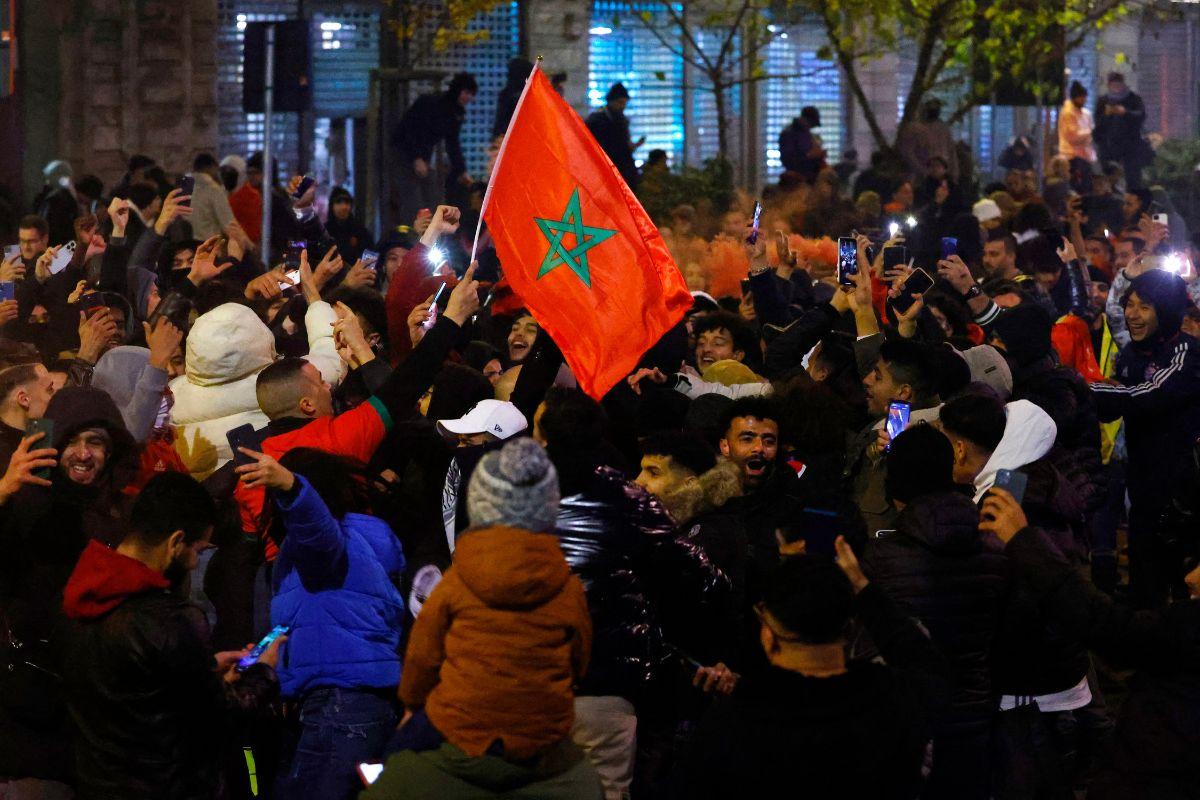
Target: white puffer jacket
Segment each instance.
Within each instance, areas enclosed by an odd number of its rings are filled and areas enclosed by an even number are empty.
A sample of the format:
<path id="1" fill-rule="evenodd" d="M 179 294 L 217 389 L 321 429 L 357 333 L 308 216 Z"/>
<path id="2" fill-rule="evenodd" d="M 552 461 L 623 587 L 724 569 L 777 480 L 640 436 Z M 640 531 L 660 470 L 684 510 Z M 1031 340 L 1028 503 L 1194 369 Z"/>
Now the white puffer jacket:
<path id="1" fill-rule="evenodd" d="M 251 308 L 230 302 L 199 317 L 186 338 L 186 374 L 173 380 L 169 385 L 174 397 L 171 416 L 176 448 L 194 478 L 202 480 L 232 458 L 226 436 L 228 431 L 249 422 L 258 430 L 269 421 L 259 408 L 255 389 L 258 372 L 277 359 L 273 334 Z M 327 302 L 321 301 L 309 306 L 304 320 L 310 346 L 307 358 L 331 385 L 337 385 L 345 375 L 345 365 L 337 354 L 332 337 L 332 323 L 337 316 Z"/>

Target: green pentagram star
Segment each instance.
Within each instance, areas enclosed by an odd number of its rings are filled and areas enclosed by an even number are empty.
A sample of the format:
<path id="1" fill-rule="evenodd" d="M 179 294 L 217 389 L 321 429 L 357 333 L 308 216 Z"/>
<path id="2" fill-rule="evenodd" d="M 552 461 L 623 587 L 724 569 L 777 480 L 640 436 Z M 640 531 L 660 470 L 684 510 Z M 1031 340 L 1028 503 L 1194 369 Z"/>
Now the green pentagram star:
<path id="1" fill-rule="evenodd" d="M 560 265 L 567 264 L 586 286 L 591 287 L 590 271 L 587 251 L 615 235 L 617 231 L 583 225 L 580 207 L 578 186 L 574 191 L 564 211 L 560 220 L 534 219 L 550 245 L 537 275 L 539 279 Z M 562 241 L 567 233 L 574 235 L 575 245 L 568 249 Z"/>

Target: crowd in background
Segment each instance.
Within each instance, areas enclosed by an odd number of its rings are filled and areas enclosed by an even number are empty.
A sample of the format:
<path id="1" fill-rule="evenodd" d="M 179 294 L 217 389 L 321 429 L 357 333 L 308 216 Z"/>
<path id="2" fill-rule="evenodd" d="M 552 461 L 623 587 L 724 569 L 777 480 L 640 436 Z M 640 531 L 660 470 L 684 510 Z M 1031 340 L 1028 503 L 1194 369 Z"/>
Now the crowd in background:
<path id="1" fill-rule="evenodd" d="M 659 797 L 1186 798 L 1200 787 L 1200 343 L 1200 249 L 1165 193 L 1142 186 L 1144 105 L 1114 72 L 1093 118 L 1084 86 L 1073 86 L 1059 116 L 1059 150 L 1042 165 L 1025 137 L 1005 149 L 1003 182 L 984 186 L 932 100 L 891 150 L 828 164 L 814 107 L 779 134 L 783 173 L 757 196 L 699 197 L 654 219 L 694 299 L 690 310 L 602 400 L 580 392 L 558 346 L 514 294 L 485 229 L 477 262 L 468 264 L 486 184 L 468 175 L 457 133 L 478 89 L 467 73 L 413 104 L 392 139 L 401 169 L 388 192 L 408 224 L 380 233 L 363 226 L 352 193 L 295 176 L 284 182 L 259 153 L 164 166 L 138 155 L 111 189 L 57 161 L 0 265 L 0 797 L 11 798 L 655 798 Z M 670 172 L 661 150 L 640 159 L 624 110 L 635 99 L 618 83 L 586 123 L 626 181 L 644 193 Z M 531 65 L 515 59 L 495 116 L 502 137 Z M 272 203 L 272 253 L 259 253 L 263 202 Z"/>

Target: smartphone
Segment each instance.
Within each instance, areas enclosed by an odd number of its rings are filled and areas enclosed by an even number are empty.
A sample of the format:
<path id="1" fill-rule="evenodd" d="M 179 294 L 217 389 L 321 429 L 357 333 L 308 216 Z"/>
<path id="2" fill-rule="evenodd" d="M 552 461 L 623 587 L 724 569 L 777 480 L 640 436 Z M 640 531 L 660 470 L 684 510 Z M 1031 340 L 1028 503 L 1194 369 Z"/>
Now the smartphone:
<path id="1" fill-rule="evenodd" d="M 58 274 L 67 268 L 73 259 L 76 251 L 77 245 L 76 240 L 71 240 L 62 246 L 49 265 L 49 271 L 53 274 Z"/>
<path id="2" fill-rule="evenodd" d="M 240 659 L 236 667 L 237 672 L 243 672 L 256 663 L 263 653 L 275 640 L 289 631 L 289 626 L 283 625 L 277 625 L 255 645 L 247 655 Z"/>
<path id="3" fill-rule="evenodd" d="M 186 331 L 186 327 L 191 306 L 191 302 L 177 291 L 170 291 L 160 302 L 148 319 L 148 323 L 152 332 L 160 319 L 165 318 L 182 331 Z"/>
<path id="4" fill-rule="evenodd" d="M 897 245 L 883 248 L 883 270 L 885 274 L 890 270 L 902 265 L 906 265 L 908 261 L 908 252 L 907 247 L 900 245 Z"/>
<path id="5" fill-rule="evenodd" d="M 15 300 L 15 282 L 9 281 L 0 282 L 0 302 L 11 300 Z"/>
<path id="6" fill-rule="evenodd" d="M 357 771 L 360 778 L 365 786 L 369 786 L 376 781 L 384 769 L 384 765 L 379 762 L 360 762 L 357 766 Z"/>
<path id="7" fill-rule="evenodd" d="M 958 242 L 957 238 L 951 237 L 943 237 L 941 240 L 941 260 L 945 260 L 952 256 L 957 255 L 957 248 Z"/>
<path id="8" fill-rule="evenodd" d="M 305 175 L 301 180 L 295 192 L 291 193 L 294 200 L 300 200 L 304 195 L 315 183 L 315 179 L 309 175 Z"/>
<path id="9" fill-rule="evenodd" d="M 18 244 L 6 246 L 4 250 L 4 261 L 10 261 L 20 256 L 20 245 Z"/>
<path id="10" fill-rule="evenodd" d="M 838 263 L 837 276 L 839 284 L 846 286 L 854 286 L 853 275 L 857 274 L 859 268 L 857 260 L 857 241 L 851 237 L 838 237 Z"/>
<path id="11" fill-rule="evenodd" d="M 911 405 L 906 402 L 893 400 L 888 407 L 886 426 L 890 439 L 895 440 L 908 426 L 910 421 Z"/>
<path id="12" fill-rule="evenodd" d="M 751 293 L 751 284 L 749 278 L 745 278 L 740 280 L 741 292 L 743 297 L 749 296 Z"/>
<path id="13" fill-rule="evenodd" d="M 191 196 L 194 192 L 195 186 L 195 177 L 190 175 L 185 175 L 180 180 L 178 187 L 182 196 L 187 196 L 188 199 L 180 201 L 178 205 L 191 207 Z"/>
<path id="14" fill-rule="evenodd" d="M 900 293 L 890 301 L 892 306 L 898 313 L 904 313 L 915 303 L 918 296 L 923 294 L 933 287 L 934 281 L 923 269 L 917 268 L 909 274 L 900 289 Z"/>
<path id="15" fill-rule="evenodd" d="M 836 555 L 836 538 L 842 533 L 839 515 L 834 511 L 818 508 L 805 508 L 800 514 L 799 520 L 795 525 L 779 530 L 786 543 L 804 539 L 806 554 L 824 556 L 832 558 Z"/>
<path id="16" fill-rule="evenodd" d="M 762 205 L 760 201 L 756 201 L 753 212 L 750 234 L 747 237 L 747 243 L 752 245 L 757 243 L 759 234 L 761 213 L 762 213 Z"/>
<path id="17" fill-rule="evenodd" d="M 284 252 L 284 262 L 290 269 L 296 269 L 300 266 L 301 260 L 301 256 L 307 247 L 307 242 L 304 240 L 289 240 Z"/>
<path id="18" fill-rule="evenodd" d="M 360 256 L 360 260 L 363 264 L 363 266 L 375 272 L 380 253 L 370 250 L 364 250 Z"/>
<path id="19" fill-rule="evenodd" d="M 1023 503 L 1023 499 L 1027 489 L 1028 477 L 1025 473 L 1019 471 L 1004 469 L 997 470 L 994 486 L 998 488 L 1004 489 L 1010 493 L 1018 504 Z"/>
<path id="20" fill-rule="evenodd" d="M 1160 224 L 1165 226 L 1169 226 L 1169 216 L 1165 213 L 1158 213 L 1153 215 L 1152 219 L 1155 223 Z"/>
<path id="21" fill-rule="evenodd" d="M 79 300 L 78 306 L 85 314 L 89 318 L 99 310 L 105 307 L 105 300 L 102 292 L 94 292 L 83 296 Z"/>
<path id="22" fill-rule="evenodd" d="M 230 430 L 226 434 L 235 465 L 240 466 L 253 463 L 252 458 L 240 452 L 239 448 L 243 447 L 261 453 L 263 435 L 255 431 L 253 424 L 247 423 Z"/>
<path id="23" fill-rule="evenodd" d="M 44 418 L 42 419 L 31 419 L 27 421 L 24 431 L 25 438 L 40 433 L 44 433 L 43 437 L 33 444 L 33 449 L 53 448 L 54 424 L 52 419 Z M 47 467 L 35 470 L 32 474 L 36 477 L 47 480 L 51 479 L 51 468 Z"/>
<path id="24" fill-rule="evenodd" d="M 282 290 L 296 289 L 299 287 L 300 279 L 300 269 L 294 269 L 284 273 L 285 277 L 289 279 L 290 283 L 286 282 L 280 282 L 278 287 Z"/>
<path id="25" fill-rule="evenodd" d="M 445 294 L 448 283 L 442 282 L 433 299 L 430 310 L 430 315 L 429 319 L 422 323 L 422 328 L 427 331 L 431 330 L 437 319 L 439 314 L 440 305 Z"/>

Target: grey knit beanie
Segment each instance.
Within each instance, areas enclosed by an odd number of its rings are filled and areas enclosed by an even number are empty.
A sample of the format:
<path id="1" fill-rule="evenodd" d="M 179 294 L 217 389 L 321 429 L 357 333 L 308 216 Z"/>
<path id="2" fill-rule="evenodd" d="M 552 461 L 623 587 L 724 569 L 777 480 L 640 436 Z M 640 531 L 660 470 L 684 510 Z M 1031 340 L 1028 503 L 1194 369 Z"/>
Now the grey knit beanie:
<path id="1" fill-rule="evenodd" d="M 555 527 L 560 497 L 557 473 L 544 449 L 530 438 L 522 437 L 506 443 L 500 450 L 489 453 L 480 460 L 471 477 L 468 488 L 467 509 L 472 527 L 503 525 L 539 532 L 547 532 Z"/>

